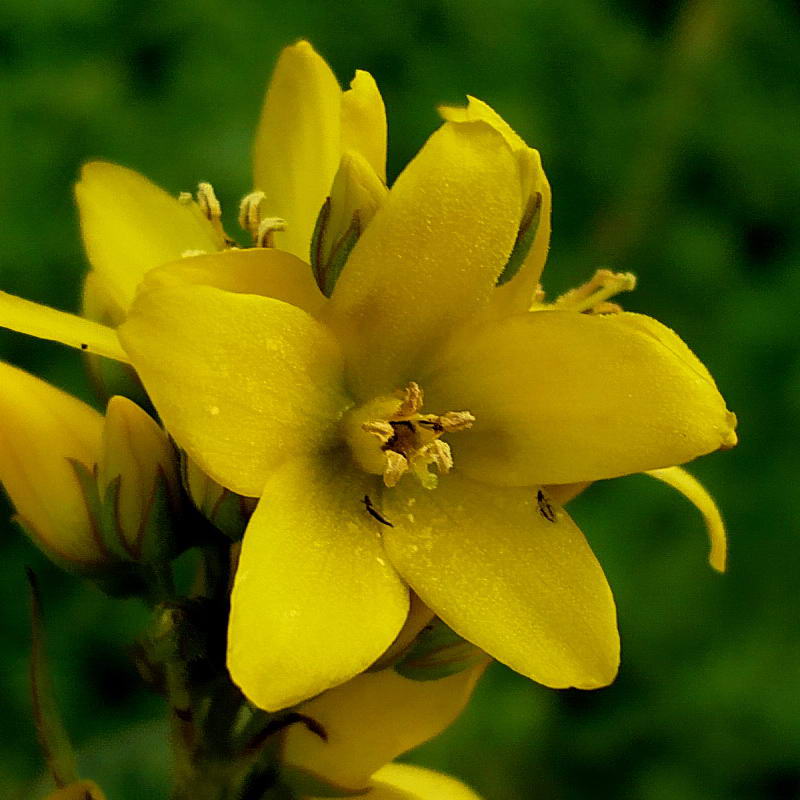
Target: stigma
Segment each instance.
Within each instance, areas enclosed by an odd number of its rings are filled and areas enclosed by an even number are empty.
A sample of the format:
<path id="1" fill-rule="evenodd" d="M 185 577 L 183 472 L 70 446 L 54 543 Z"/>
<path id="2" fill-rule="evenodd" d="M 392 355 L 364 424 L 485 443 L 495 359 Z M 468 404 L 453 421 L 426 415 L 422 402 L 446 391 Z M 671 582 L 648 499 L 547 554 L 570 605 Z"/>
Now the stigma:
<path id="1" fill-rule="evenodd" d="M 394 487 L 406 473 L 413 474 L 425 488 L 432 489 L 438 485 L 438 474 L 447 474 L 453 468 L 453 459 L 449 444 L 441 439 L 444 435 L 469 429 L 476 419 L 467 411 L 452 411 L 441 414 L 423 414 L 423 391 L 414 381 L 410 383 L 390 397 L 381 397 L 351 412 L 345 422 L 345 436 L 355 459 L 366 472 L 382 475 L 385 487 Z"/>

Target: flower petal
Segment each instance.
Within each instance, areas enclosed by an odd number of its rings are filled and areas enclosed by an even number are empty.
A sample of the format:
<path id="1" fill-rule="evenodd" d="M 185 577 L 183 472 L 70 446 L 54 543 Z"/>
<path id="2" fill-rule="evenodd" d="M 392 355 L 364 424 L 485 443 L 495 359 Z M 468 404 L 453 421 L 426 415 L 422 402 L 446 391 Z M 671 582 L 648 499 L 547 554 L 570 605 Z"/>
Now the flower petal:
<path id="1" fill-rule="evenodd" d="M 217 482 L 239 494 L 258 497 L 270 472 L 285 458 L 322 446 L 330 437 L 348 400 L 341 390 L 341 359 L 336 344 L 325 328 L 299 308 L 270 298 L 228 292 L 209 286 L 171 286 L 140 293 L 120 330 L 120 337 L 160 416 L 180 446 Z"/>
<path id="2" fill-rule="evenodd" d="M 38 537 L 45 549 L 70 562 L 89 564 L 103 561 L 105 555 L 91 535 L 87 508 L 74 470 L 67 459 L 73 459 L 91 470 L 99 456 L 103 423 L 103 416 L 83 402 L 31 374 L 0 361 L 0 480 L 29 533 Z"/>
<path id="3" fill-rule="evenodd" d="M 334 75 L 326 63 L 305 40 L 282 50 L 268 88 L 254 147 L 254 187 L 267 193 L 264 207 L 268 215 L 285 219 L 288 224 L 287 231 L 277 234 L 278 246 L 308 261 L 311 237 L 318 213 L 329 191 L 341 155 L 341 89 Z"/>
<path id="4" fill-rule="evenodd" d="M 419 596 L 454 631 L 511 668 L 547 686 L 589 688 L 603 687 L 613 680 L 618 666 L 619 649 L 614 602 L 602 571 L 583 536 L 569 516 L 543 494 L 539 502 L 533 489 L 491 487 L 457 475 L 457 471 L 440 478 L 438 488 L 430 492 L 411 481 L 383 494 L 383 512 L 394 527 L 384 532 L 385 547 L 393 564 Z"/>
<path id="5" fill-rule="evenodd" d="M 245 533 L 233 590 L 229 634 L 228 664 L 232 677 L 251 701 L 268 711 L 287 707 L 348 680 L 369 666 L 391 643 L 405 621 L 409 606 L 408 591 L 384 555 L 378 525 L 365 511 L 360 501 L 375 481 L 373 477 L 343 466 L 330 457 L 315 459 L 297 459 L 285 464 L 269 481 Z"/>
<path id="6" fill-rule="evenodd" d="M 368 161 L 378 176 L 385 182 L 386 176 L 387 127 L 384 103 L 379 90 L 372 75 L 368 71 L 356 70 L 355 76 L 350 84 L 350 88 L 342 94 L 341 119 L 341 148 L 342 154 L 350 149 L 357 151 Z"/>
<path id="7" fill-rule="evenodd" d="M 486 103 L 469 95 L 467 107 L 444 106 L 439 109 L 443 119 L 456 121 L 483 120 L 492 125 L 508 141 L 518 160 L 524 204 L 531 194 L 538 192 L 541 196 L 541 207 L 536 235 L 524 262 L 516 276 L 507 283 L 497 288 L 492 298 L 492 310 L 498 316 L 522 312 L 529 310 L 533 299 L 534 293 L 544 268 L 550 241 L 552 200 L 550 186 L 542 167 L 540 153 L 528 147 L 524 141 L 499 114 Z"/>
<path id="8" fill-rule="evenodd" d="M 232 292 L 266 296 L 294 305 L 314 315 L 320 312 L 326 300 L 318 288 L 308 264 L 289 253 L 271 248 L 254 248 L 256 249 L 228 250 L 217 253 L 183 258 L 150 271 L 145 278 L 145 288 L 150 289 L 161 286 L 175 286 L 186 283 L 212 286 Z"/>
<path id="9" fill-rule="evenodd" d="M 298 711 L 319 723 L 327 734 L 327 742 L 301 724 L 288 729 L 284 740 L 282 761 L 286 764 L 306 770 L 332 784 L 352 790 L 364 787 L 377 769 L 401 754 L 434 737 L 451 724 L 467 704 L 476 683 L 485 668 L 485 663 L 443 679 L 432 681 L 415 681 L 404 678 L 391 669 L 364 674 L 304 704 Z"/>
<path id="10" fill-rule="evenodd" d="M 188 250 L 215 251 L 222 246 L 210 223 L 194 204 L 183 204 L 135 171 L 109 163 L 97 161 L 85 165 L 75 191 L 79 209 L 83 240 L 91 266 L 101 274 L 115 301 L 123 309 L 127 309 L 134 297 L 138 284 L 149 269 L 176 259 Z"/>
<path id="11" fill-rule="evenodd" d="M 481 800 L 480 796 L 462 782 L 450 776 L 415 765 L 390 763 L 384 766 L 375 774 L 369 795 L 370 800 Z"/>
<path id="12" fill-rule="evenodd" d="M 663 469 L 649 470 L 646 474 L 663 482 L 675 489 L 696 506 L 704 518 L 710 542 L 709 564 L 717 571 L 724 572 L 726 568 L 727 554 L 727 540 L 725 526 L 720 512 L 715 502 L 709 493 L 695 477 L 680 467 L 672 467 Z"/>
<path id="13" fill-rule="evenodd" d="M 501 485 L 563 484 L 608 478 L 685 462 L 708 452 L 735 444 L 734 421 L 708 372 L 675 333 L 656 322 L 630 313 L 602 316 L 553 311 L 543 311 L 515 316 L 456 338 L 442 356 L 436 375 L 421 380 L 430 409 L 468 409 L 477 419 L 469 433 L 451 441 L 456 466 L 478 480 Z"/>
<path id="14" fill-rule="evenodd" d="M 130 359 L 120 345 L 115 330 L 85 318 L 48 307 L 4 292 L 0 292 L 0 326 L 36 337 L 59 342 L 76 348 L 120 361 L 126 362 Z"/>
<path id="15" fill-rule="evenodd" d="M 507 259 L 515 238 L 520 214 L 519 184 L 514 159 L 503 137 L 484 122 L 445 123 L 431 138 L 395 183 L 386 200 L 354 248 L 338 282 L 330 305 L 331 321 L 346 344 L 355 394 L 364 399 L 394 390 L 413 378 L 415 362 L 428 353 L 452 326 L 489 302 L 494 284 Z"/>

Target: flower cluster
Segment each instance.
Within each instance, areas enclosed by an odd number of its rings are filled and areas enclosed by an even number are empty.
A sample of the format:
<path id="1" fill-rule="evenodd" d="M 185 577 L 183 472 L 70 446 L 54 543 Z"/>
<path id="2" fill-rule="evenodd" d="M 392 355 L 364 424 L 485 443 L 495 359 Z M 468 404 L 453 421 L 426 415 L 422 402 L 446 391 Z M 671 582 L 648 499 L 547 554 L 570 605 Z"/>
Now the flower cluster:
<path id="1" fill-rule="evenodd" d="M 180 550 L 224 539 L 236 565 L 227 620 L 227 670 L 251 706 L 295 721 L 281 733 L 283 768 L 349 791 L 373 784 L 372 796 L 472 797 L 451 779 L 384 763 L 443 727 L 464 703 L 488 656 L 547 686 L 592 689 L 612 682 L 620 662 L 615 606 L 601 566 L 563 505 L 594 481 L 645 471 L 677 488 L 700 508 L 709 524 L 712 566 L 724 569 L 724 529 L 711 497 L 679 464 L 736 443 L 735 423 L 706 368 L 674 332 L 647 316 L 626 312 L 610 298 L 634 287 L 634 276 L 601 270 L 585 285 L 549 301 L 539 284 L 549 244 L 551 195 L 539 156 L 483 101 L 440 109 L 444 122 L 390 187 L 385 184 L 386 122 L 382 99 L 370 74 L 359 71 L 345 92 L 309 44 L 301 42 L 283 51 L 268 90 L 256 140 L 252 189 L 240 203 L 239 222 L 247 244 L 229 235 L 211 184 L 175 199 L 133 171 L 99 161 L 85 166 L 76 192 L 89 262 L 82 316 L 69 315 L 7 295 L 0 296 L 0 325 L 83 349 L 106 390 L 151 404 L 161 425 L 125 397 L 112 397 L 106 417 L 10 365 L 3 368 L 0 475 L 25 528 L 50 553 L 93 574 L 124 562 L 164 565 Z"/>

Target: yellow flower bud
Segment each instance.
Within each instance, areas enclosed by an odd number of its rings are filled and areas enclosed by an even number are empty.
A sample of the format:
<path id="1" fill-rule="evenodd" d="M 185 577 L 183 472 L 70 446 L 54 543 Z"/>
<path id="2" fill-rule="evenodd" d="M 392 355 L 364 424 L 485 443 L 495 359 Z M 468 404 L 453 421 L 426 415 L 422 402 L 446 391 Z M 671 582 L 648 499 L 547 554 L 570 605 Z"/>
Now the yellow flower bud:
<path id="1" fill-rule="evenodd" d="M 17 519 L 33 539 L 57 562 L 89 568 L 106 560 L 105 548 L 93 534 L 88 510 L 73 463 L 91 470 L 99 450 L 103 421 L 102 416 L 89 406 L 35 376 L 5 363 L 0 365 L 0 479 L 17 513 Z"/>
<path id="2" fill-rule="evenodd" d="M 367 160 L 357 151 L 347 151 L 343 155 L 331 188 L 331 193 L 320 213 L 311 243 L 311 254 L 312 266 L 319 287 L 326 296 L 330 296 L 340 273 L 354 244 L 373 217 L 388 193 L 388 189 Z"/>
<path id="3" fill-rule="evenodd" d="M 179 481 L 174 450 L 166 434 L 150 416 L 133 402 L 122 396 L 114 396 L 108 403 L 97 467 L 97 485 L 102 502 L 113 507 L 118 537 L 132 560 L 149 560 L 164 555 L 171 545 L 172 536 L 168 535 L 172 516 L 179 502 Z"/>
<path id="4" fill-rule="evenodd" d="M 19 524 L 51 559 L 66 569 L 97 577 L 124 562 L 152 561 L 169 556 L 177 549 L 173 523 L 180 499 L 180 487 L 173 449 L 165 433 L 147 413 L 120 395 L 110 399 L 106 419 L 88 405 L 38 378 L 0 361 L 0 480 L 15 508 Z"/>

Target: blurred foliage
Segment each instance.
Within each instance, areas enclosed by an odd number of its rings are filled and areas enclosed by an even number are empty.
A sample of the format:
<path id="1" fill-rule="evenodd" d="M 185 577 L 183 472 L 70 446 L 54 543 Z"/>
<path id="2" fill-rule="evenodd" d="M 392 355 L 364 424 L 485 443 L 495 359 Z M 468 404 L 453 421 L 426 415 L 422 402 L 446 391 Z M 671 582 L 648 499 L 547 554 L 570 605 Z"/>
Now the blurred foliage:
<path id="1" fill-rule="evenodd" d="M 348 3 L 197 0 L 3 0 L 0 10 L 0 271 L 3 289 L 63 308 L 75 309 L 83 263 L 70 187 L 82 162 L 97 156 L 136 168 L 175 193 L 210 179 L 230 211 L 249 186 L 249 148 L 266 79 L 279 48 L 301 36 L 309 37 L 345 82 L 357 66 L 373 71 L 385 95 L 390 123 L 390 172 L 395 175 L 437 124 L 435 105 L 472 93 L 493 104 L 541 153 L 554 190 L 554 237 L 545 285 L 554 293 L 580 281 L 601 265 L 638 273 L 641 288 L 623 299 L 627 308 L 651 314 L 678 330 L 708 365 L 740 421 L 740 448 L 702 460 L 695 469 L 723 506 L 731 531 L 730 572 L 722 578 L 706 567 L 703 528 L 697 513 L 665 487 L 638 475 L 593 487 L 571 507 L 604 565 L 617 597 L 624 649 L 621 676 L 611 689 L 588 693 L 546 690 L 495 666 L 466 714 L 448 733 L 410 758 L 463 776 L 489 799 L 609 797 L 641 800 L 800 797 L 800 558 L 798 508 L 800 381 L 798 302 L 800 298 L 800 86 L 800 13 L 791 1 L 721 0 L 651 3 L 640 0 L 352 0 Z M 125 649 L 144 620 L 143 608 L 106 598 L 54 568 L 11 526 L 0 538 L 0 643 L 3 722 L 0 731 L 0 795 L 27 798 L 42 766 L 34 740 L 27 689 L 28 625 L 22 566 L 31 564 L 40 575 L 56 683 L 67 724 L 84 755 L 85 774 L 101 781 L 113 799 L 156 798 L 166 755 L 159 736 L 159 703 L 140 688 Z M 3 331 L 0 355 L 88 399 L 89 389 L 77 353 Z"/>

